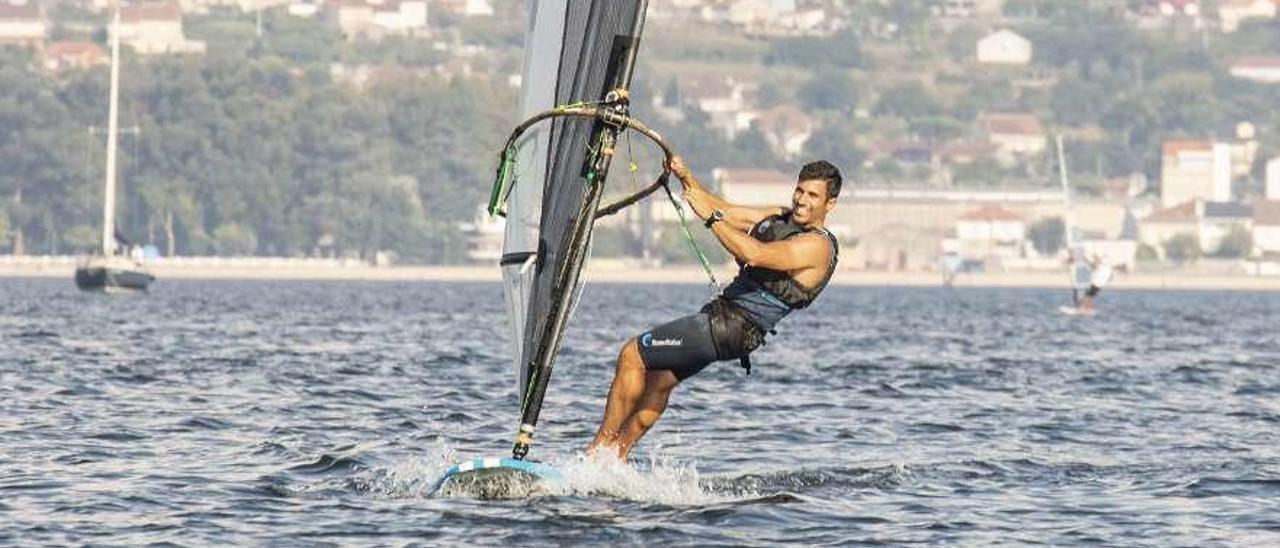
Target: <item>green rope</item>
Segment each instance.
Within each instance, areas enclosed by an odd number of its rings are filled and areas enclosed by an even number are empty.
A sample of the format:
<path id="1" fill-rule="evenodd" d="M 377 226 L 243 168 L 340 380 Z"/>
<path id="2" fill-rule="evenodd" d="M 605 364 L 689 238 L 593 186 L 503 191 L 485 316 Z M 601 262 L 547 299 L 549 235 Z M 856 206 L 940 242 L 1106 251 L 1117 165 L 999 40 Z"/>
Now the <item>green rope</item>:
<path id="1" fill-rule="evenodd" d="M 709 261 L 696 242 L 688 226 L 687 219 L 682 206 L 674 196 L 668 184 L 664 184 L 663 187 L 671 203 L 677 212 L 684 237 L 697 257 L 703 269 L 708 276 L 712 287 L 712 292 L 719 291 L 720 285 L 714 274 Z"/>
<path id="2" fill-rule="evenodd" d="M 676 211 L 681 223 L 682 232 L 686 240 L 697 257 L 709 278 L 713 293 L 718 291 L 720 286 L 710 266 L 709 261 L 696 242 L 687 224 L 687 220 L 682 207 L 671 191 L 668 184 L 664 182 L 663 187 L 668 197 Z M 640 184 L 636 180 L 636 174 L 638 167 L 634 161 L 634 155 L 630 133 L 626 133 L 626 140 L 630 170 L 634 186 Z"/>

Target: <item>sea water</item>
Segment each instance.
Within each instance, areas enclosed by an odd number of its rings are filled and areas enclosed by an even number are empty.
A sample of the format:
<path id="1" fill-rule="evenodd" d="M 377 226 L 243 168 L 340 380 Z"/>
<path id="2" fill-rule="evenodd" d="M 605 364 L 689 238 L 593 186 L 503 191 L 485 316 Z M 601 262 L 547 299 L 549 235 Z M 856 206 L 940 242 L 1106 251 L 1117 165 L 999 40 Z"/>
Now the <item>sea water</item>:
<path id="1" fill-rule="evenodd" d="M 426 496 L 437 475 L 458 459 L 508 455 L 519 415 L 499 284 L 432 283 L 158 282 L 150 295 L 122 298 L 77 293 L 69 280 L 0 280 L 0 544 L 258 544 L 603 545 L 1096 544 L 1280 546 L 1280 293 L 1105 291 L 1095 317 L 1067 317 L 1055 311 L 1070 298 L 1066 289 L 942 289 L 830 288 L 812 308 L 783 321 L 746 376 L 732 361 L 712 367 L 675 390 L 669 410 L 624 468 L 582 459 L 581 452 L 597 425 L 620 344 L 646 327 L 695 311 L 708 294 L 702 286 L 590 284 L 567 333 L 530 457 L 558 464 L 569 484 L 528 499 L 496 501 Z"/>

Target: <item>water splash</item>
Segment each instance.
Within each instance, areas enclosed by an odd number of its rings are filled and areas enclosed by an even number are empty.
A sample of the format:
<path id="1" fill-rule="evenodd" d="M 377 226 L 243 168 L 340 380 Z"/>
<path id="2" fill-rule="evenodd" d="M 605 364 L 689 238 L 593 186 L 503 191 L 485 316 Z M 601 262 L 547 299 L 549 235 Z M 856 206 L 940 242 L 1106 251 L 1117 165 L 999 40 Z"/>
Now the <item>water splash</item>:
<path id="1" fill-rule="evenodd" d="M 682 463 L 671 458 L 660 455 L 653 456 L 639 468 L 601 453 L 591 456 L 580 454 L 557 464 L 566 479 L 565 485 L 561 486 L 558 494 L 570 494 L 613 498 L 633 501 L 671 505 L 700 505 L 730 502 L 738 498 L 747 498 L 759 496 L 755 493 L 739 493 L 735 496 L 707 489 L 694 463 Z"/>

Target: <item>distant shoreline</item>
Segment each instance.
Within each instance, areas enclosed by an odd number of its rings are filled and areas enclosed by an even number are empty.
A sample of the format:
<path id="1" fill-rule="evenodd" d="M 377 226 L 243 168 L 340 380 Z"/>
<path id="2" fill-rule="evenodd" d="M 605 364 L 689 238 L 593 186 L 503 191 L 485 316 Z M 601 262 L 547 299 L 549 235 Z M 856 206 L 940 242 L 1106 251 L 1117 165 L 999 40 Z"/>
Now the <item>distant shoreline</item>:
<path id="1" fill-rule="evenodd" d="M 383 281 L 388 282 L 437 281 L 454 282 L 501 282 L 501 270 L 496 266 L 374 266 L 356 262 L 253 259 L 187 261 L 175 264 L 149 264 L 159 283 L 169 280 Z M 1227 290 L 1280 291 L 1280 277 L 1233 275 L 1189 275 L 1138 272 L 1134 274 L 1117 276 L 1110 287 L 1123 289 Z M 591 283 L 661 283 L 702 285 L 708 282 L 705 272 L 695 267 L 684 265 L 667 268 L 639 268 L 614 261 L 601 261 L 605 264 L 590 265 L 583 276 Z M 997 287 L 1060 288 L 1066 285 L 1065 274 L 1050 272 L 962 273 L 953 282 L 954 287 Z M 844 286 L 941 287 L 940 275 L 935 272 L 883 272 L 840 270 L 833 277 L 832 284 Z M 73 258 L 24 257 L 20 260 L 0 257 L 0 278 L 66 278 L 70 284 L 75 264 Z M 732 277 L 733 270 L 722 268 L 715 273 L 722 282 Z"/>

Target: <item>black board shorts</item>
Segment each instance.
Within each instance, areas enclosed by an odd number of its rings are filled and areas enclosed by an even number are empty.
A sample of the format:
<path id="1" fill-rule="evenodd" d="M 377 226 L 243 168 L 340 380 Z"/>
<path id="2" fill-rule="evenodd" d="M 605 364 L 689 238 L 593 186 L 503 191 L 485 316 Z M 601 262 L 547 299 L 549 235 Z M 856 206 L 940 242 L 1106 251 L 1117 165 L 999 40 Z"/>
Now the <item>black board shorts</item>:
<path id="1" fill-rule="evenodd" d="M 711 363 L 717 360 L 717 348 L 712 336 L 710 318 L 706 312 L 699 312 L 661 325 L 643 333 L 636 338 L 639 352 L 646 369 L 651 370 L 671 370 L 678 380 L 682 381 L 698 373 Z"/>
<path id="2" fill-rule="evenodd" d="M 1101 288 L 1096 285 L 1090 285 L 1087 290 L 1085 294 L 1088 297 L 1094 297 L 1100 292 Z"/>

